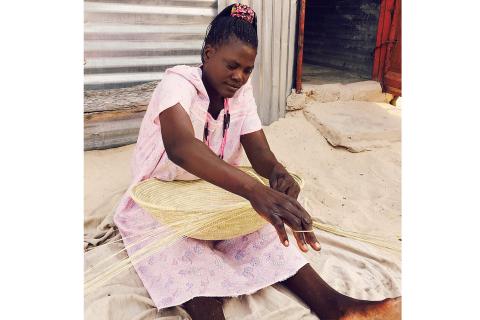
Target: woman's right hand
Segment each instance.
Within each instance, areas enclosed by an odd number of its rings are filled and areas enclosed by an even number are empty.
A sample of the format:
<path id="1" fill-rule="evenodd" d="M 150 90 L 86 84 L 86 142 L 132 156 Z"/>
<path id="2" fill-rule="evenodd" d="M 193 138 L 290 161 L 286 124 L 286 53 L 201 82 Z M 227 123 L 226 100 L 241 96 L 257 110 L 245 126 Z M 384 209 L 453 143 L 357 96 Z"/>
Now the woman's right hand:
<path id="1" fill-rule="evenodd" d="M 288 237 L 285 229 L 284 222 L 288 225 L 295 231 L 302 231 L 313 230 L 312 220 L 310 216 L 302 206 L 294 198 L 259 183 L 248 195 L 248 199 L 253 207 L 260 215 L 274 226 L 282 243 L 288 247 Z M 293 232 L 299 247 L 304 252 L 308 251 L 307 243 L 316 251 L 320 251 L 320 245 L 313 232 Z"/>

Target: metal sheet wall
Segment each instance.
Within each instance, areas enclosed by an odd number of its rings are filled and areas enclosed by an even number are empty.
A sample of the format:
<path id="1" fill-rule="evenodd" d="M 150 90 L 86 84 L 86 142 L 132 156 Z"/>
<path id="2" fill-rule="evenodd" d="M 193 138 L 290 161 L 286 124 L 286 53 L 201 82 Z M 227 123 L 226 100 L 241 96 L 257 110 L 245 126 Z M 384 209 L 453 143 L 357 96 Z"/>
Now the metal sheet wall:
<path id="1" fill-rule="evenodd" d="M 85 19 L 84 30 L 85 77 L 84 79 L 85 89 L 102 89 L 119 88 L 162 79 L 163 73 L 166 68 L 179 64 L 194 65 L 200 63 L 200 51 L 207 26 L 217 13 L 217 0 L 86 0 L 84 4 Z"/>
<path id="2" fill-rule="evenodd" d="M 286 98 L 288 97 L 294 84 L 294 75 L 293 75 L 295 56 L 295 36 L 297 13 L 297 0 L 244 0 L 240 1 L 226 0 L 218 0 L 218 10 L 219 12 L 229 5 L 238 2 L 251 6 L 255 11 L 258 17 L 257 27 L 259 42 L 255 64 L 255 69 L 252 75 L 252 82 L 254 89 L 254 93 L 258 107 L 258 112 L 263 124 L 267 125 L 285 115 Z"/>
<path id="3" fill-rule="evenodd" d="M 85 136 L 85 149 L 105 149 L 135 143 L 145 107 L 145 101 L 130 101 L 139 94 L 121 89 L 146 82 L 162 80 L 164 69 L 179 64 L 197 65 L 200 61 L 200 51 L 207 26 L 217 13 L 217 4 L 221 11 L 226 5 L 236 1 L 199 0 L 85 0 L 84 50 L 86 63 L 84 80 L 86 108 L 84 116 Z M 267 125 L 285 115 L 286 99 L 293 85 L 293 71 L 297 4 L 296 0 L 255 0 L 242 2 L 251 5 L 258 15 L 259 47 L 252 80 L 259 113 L 262 123 Z M 152 90 L 148 87 L 141 90 Z"/>
<path id="4" fill-rule="evenodd" d="M 380 0 L 311 0 L 306 2 L 305 38 L 304 47 L 304 61 L 308 63 L 345 70 L 365 78 L 371 78 L 378 21 Z"/>

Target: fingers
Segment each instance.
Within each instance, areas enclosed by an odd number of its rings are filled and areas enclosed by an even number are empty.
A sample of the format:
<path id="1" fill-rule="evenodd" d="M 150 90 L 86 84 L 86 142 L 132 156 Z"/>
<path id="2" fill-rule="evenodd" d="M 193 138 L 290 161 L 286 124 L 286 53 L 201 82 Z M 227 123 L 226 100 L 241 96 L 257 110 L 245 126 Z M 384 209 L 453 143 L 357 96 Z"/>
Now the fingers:
<path id="1" fill-rule="evenodd" d="M 289 204 L 285 205 L 285 209 L 287 209 L 291 215 L 291 216 L 295 215 L 297 219 L 291 226 L 294 231 L 309 231 L 307 232 L 294 232 L 295 237 L 300 248 L 304 251 L 302 247 L 307 245 L 308 243 L 314 250 L 319 251 L 321 247 L 313 231 L 313 222 L 310 215 L 308 213 L 296 200 L 290 200 Z"/>
<path id="2" fill-rule="evenodd" d="M 295 238 L 297 242 L 298 247 L 304 252 L 307 252 L 308 250 L 308 248 L 305 241 L 304 237 L 304 233 L 300 232 L 293 232 Z"/>
<path id="3" fill-rule="evenodd" d="M 276 215 L 271 215 L 271 223 L 276 230 L 280 240 L 285 246 L 289 246 L 288 236 L 285 228 L 284 223 L 286 223 L 294 230 L 298 230 L 302 228 L 302 223 L 300 219 L 292 214 L 288 215 L 283 214 L 282 216 Z M 297 242 L 298 247 L 303 251 L 306 252 L 308 251 L 308 248 L 302 234 L 294 232 L 294 236 Z"/>
<path id="4" fill-rule="evenodd" d="M 320 251 L 321 249 L 320 243 L 317 241 L 316 237 L 313 232 L 293 232 L 294 235 L 297 241 L 297 243 L 299 247 L 302 251 L 307 252 L 308 248 L 307 244 L 308 244 L 316 251 Z"/>
<path id="5" fill-rule="evenodd" d="M 275 190 L 277 190 L 278 184 L 278 179 L 271 179 L 269 180 L 270 182 L 270 187 Z"/>
<path id="6" fill-rule="evenodd" d="M 308 214 L 303 218 L 302 214 L 304 215 L 296 205 L 290 201 L 288 201 L 282 205 L 282 210 L 278 210 L 279 214 L 285 223 L 289 225 L 293 231 L 303 231 L 312 230 L 311 220 Z M 303 252 L 307 252 L 308 248 L 307 243 L 311 245 L 313 249 L 318 251 L 320 247 L 316 245 L 316 239 L 313 234 L 313 242 L 310 235 L 309 238 L 312 242 L 306 241 L 307 233 L 301 232 L 293 232 L 295 238 L 298 246 Z M 311 222 L 309 227 L 308 222 Z"/>
<path id="7" fill-rule="evenodd" d="M 286 246 L 288 246 L 288 237 L 285 228 L 284 223 L 288 224 L 292 230 L 298 246 L 303 252 L 307 252 L 308 248 L 307 244 L 311 246 L 315 251 L 320 251 L 321 247 L 313 231 L 313 222 L 308 214 L 304 217 L 300 218 L 290 211 L 295 207 L 291 204 L 285 204 L 285 210 L 283 210 L 277 216 L 276 214 L 271 216 L 271 223 L 275 228 L 278 234 L 280 241 Z M 311 231 L 309 232 L 294 232 L 296 231 Z"/>
<path id="8" fill-rule="evenodd" d="M 319 251 L 321 250 L 321 246 L 316 237 L 314 233 L 315 232 L 305 232 L 307 233 L 303 233 L 305 238 L 306 243 L 308 243 L 314 250 Z"/>
<path id="9" fill-rule="evenodd" d="M 284 246 L 288 246 L 289 244 L 287 232 L 286 232 L 284 224 L 282 220 L 279 216 L 275 215 L 271 216 L 271 223 L 275 228 L 281 242 Z"/>
<path id="10" fill-rule="evenodd" d="M 295 183 L 289 187 L 286 193 L 287 195 L 293 197 L 291 198 L 297 199 L 300 192 L 300 188 L 297 183 Z"/>
<path id="11" fill-rule="evenodd" d="M 296 181 L 289 175 L 282 175 L 277 177 L 273 182 L 271 186 L 274 189 L 280 192 L 288 195 L 296 199 L 297 198 L 299 193 L 300 193 L 300 188 Z"/>
<path id="12" fill-rule="evenodd" d="M 313 223 L 310 216 L 303 207 L 299 204 L 297 200 L 288 195 L 267 187 L 264 195 L 252 200 L 252 205 L 256 211 L 274 226 L 281 242 L 288 247 L 288 236 L 285 229 L 285 223 L 289 225 L 294 232 L 294 236 L 301 251 L 308 252 L 308 244 L 315 250 L 320 251 L 320 246 L 313 232 Z M 291 192 L 295 192 L 294 188 Z"/>
<path id="13" fill-rule="evenodd" d="M 282 208 L 277 208 L 276 212 L 273 216 L 271 220 L 272 225 L 276 228 L 280 238 L 280 239 L 283 244 L 285 240 L 283 235 L 287 236 L 285 230 L 284 223 L 288 224 L 292 230 L 302 230 L 302 220 L 293 213 L 297 209 L 291 202 L 287 201 L 283 203 Z M 304 252 L 308 251 L 307 246 L 302 234 L 294 232 L 294 236 L 297 242 L 298 247 Z"/>
<path id="14" fill-rule="evenodd" d="M 308 243 L 314 250 L 319 251 L 321 248 L 319 243 L 313 231 L 313 222 L 309 214 L 302 208 L 302 214 L 303 212 L 302 222 L 303 230 L 309 230 L 313 232 L 308 232 L 304 233 L 304 237 L 307 244 Z"/>
<path id="15" fill-rule="evenodd" d="M 291 186 L 291 184 L 287 178 L 284 177 L 286 176 L 282 176 L 278 179 L 277 180 L 277 186 L 276 190 L 282 193 L 286 194 L 287 189 Z"/>

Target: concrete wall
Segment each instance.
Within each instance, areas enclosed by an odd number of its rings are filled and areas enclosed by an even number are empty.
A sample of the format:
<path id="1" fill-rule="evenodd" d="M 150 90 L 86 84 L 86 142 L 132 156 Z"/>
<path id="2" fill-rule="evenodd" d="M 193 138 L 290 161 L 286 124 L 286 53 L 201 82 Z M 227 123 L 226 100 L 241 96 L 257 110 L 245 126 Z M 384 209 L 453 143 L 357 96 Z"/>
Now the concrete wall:
<path id="1" fill-rule="evenodd" d="M 306 6 L 304 62 L 346 70 L 366 78 L 371 78 L 372 72 L 374 50 L 376 39 L 380 0 L 309 0 Z"/>

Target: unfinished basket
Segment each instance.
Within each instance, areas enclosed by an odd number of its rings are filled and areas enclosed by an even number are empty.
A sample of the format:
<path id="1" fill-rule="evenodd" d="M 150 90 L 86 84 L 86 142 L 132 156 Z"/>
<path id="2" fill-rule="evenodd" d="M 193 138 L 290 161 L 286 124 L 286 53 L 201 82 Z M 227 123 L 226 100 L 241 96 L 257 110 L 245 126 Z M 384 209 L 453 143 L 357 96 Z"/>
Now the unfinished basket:
<path id="1" fill-rule="evenodd" d="M 134 186 L 131 191 L 131 196 L 134 201 L 162 223 L 171 227 L 181 234 L 192 238 L 204 240 L 225 240 L 248 234 L 258 230 L 268 222 L 259 215 L 252 207 L 249 201 L 210 183 L 204 180 L 184 181 L 166 181 L 150 178 Z M 238 167 L 239 169 L 256 178 L 264 184 L 268 186 L 268 180 L 257 175 L 252 167 Z M 302 189 L 304 183 L 303 179 L 294 173 L 290 173 Z"/>

